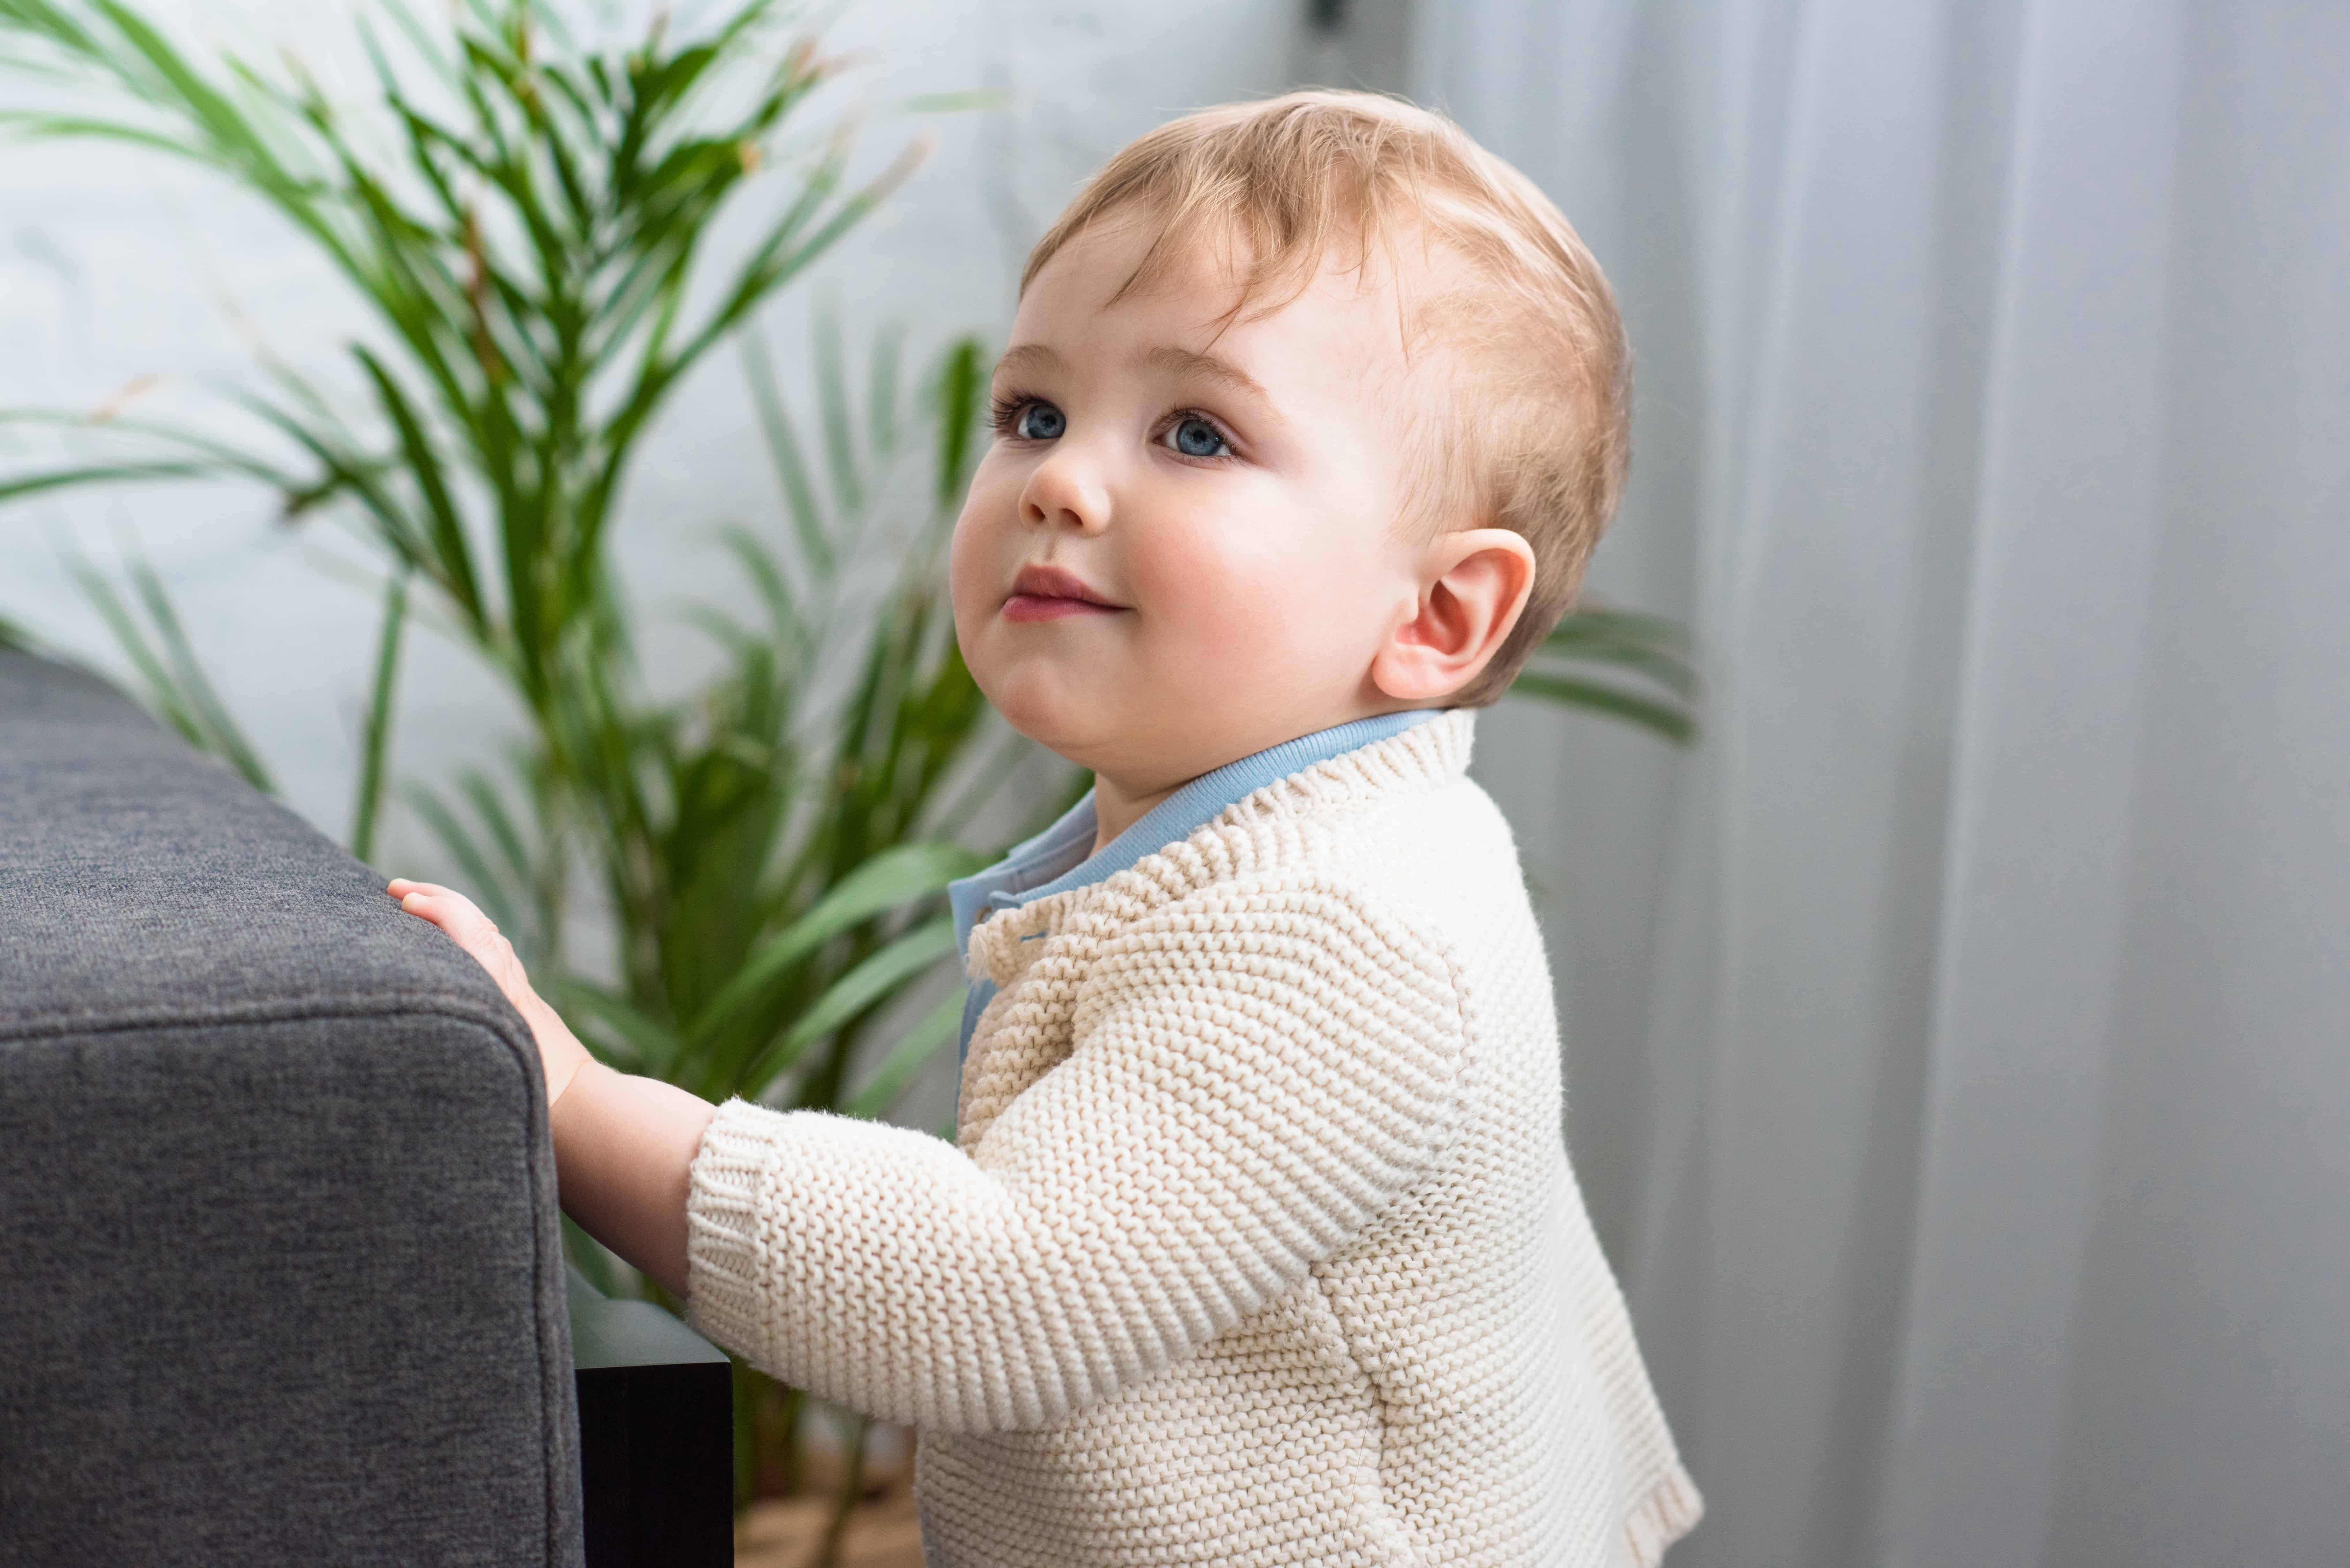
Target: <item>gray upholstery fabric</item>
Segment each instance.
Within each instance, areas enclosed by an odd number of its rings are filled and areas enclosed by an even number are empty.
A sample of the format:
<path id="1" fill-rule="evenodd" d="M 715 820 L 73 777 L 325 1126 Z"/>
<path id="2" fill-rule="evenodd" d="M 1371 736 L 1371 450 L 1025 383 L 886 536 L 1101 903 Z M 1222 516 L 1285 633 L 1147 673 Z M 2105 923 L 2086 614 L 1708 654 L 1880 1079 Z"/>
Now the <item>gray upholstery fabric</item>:
<path id="1" fill-rule="evenodd" d="M 471 960 L 384 896 L 380 878 L 222 767 L 191 753 L 97 680 L 19 653 L 0 651 L 0 1563 L 578 1563 L 576 1423 L 553 1170 L 537 1060 L 525 1026 Z"/>

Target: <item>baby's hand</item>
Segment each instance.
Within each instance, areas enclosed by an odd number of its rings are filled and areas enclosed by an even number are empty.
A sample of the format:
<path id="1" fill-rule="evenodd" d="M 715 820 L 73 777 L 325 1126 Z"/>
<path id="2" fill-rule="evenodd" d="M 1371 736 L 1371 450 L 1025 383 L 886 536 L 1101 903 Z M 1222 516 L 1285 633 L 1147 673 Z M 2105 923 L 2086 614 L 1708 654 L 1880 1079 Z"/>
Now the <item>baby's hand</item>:
<path id="1" fill-rule="evenodd" d="M 530 1026 L 541 1054 L 549 1106 L 553 1105 L 592 1057 L 558 1015 L 536 993 L 510 942 L 481 910 L 463 895 L 441 886 L 396 877 L 387 888 L 405 910 L 436 925 L 484 967 Z"/>

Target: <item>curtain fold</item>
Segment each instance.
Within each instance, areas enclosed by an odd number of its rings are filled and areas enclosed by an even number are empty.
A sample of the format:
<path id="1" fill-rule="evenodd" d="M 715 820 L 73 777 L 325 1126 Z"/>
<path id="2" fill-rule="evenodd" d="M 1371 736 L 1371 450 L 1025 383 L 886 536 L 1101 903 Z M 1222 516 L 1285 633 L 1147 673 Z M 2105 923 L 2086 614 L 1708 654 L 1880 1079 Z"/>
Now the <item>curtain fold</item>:
<path id="1" fill-rule="evenodd" d="M 2350 1561 L 2350 7 L 2135 0 L 1429 0 L 1419 15 L 1414 87 L 1556 195 L 1616 281 L 1637 353 L 1635 482 L 1593 592 L 1692 621 L 1709 669 L 1705 739 L 1684 756 L 1532 711 L 1489 731 L 1480 769 L 1517 821 L 1549 910 L 1568 1045 L 1569 1137 L 1663 1396 L 1711 1511 L 1675 1562 L 1702 1566 L 2303 1563 Z"/>

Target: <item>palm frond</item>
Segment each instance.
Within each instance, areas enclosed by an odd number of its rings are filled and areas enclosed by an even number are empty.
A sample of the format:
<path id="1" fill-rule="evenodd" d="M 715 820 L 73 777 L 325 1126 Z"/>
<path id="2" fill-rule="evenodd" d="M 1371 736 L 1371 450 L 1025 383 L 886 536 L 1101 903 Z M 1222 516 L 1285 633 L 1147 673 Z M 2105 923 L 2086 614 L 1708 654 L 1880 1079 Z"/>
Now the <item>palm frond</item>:
<path id="1" fill-rule="evenodd" d="M 1676 622 L 1651 615 L 1594 607 L 1578 608 L 1565 615 L 1514 680 L 1509 694 L 1541 700 L 1628 722 L 1677 744 L 1690 744 L 1697 736 L 1696 709 L 1701 684 L 1686 633 Z"/>
<path id="2" fill-rule="evenodd" d="M 88 558 L 68 546 L 65 563 L 139 677 L 141 694 L 148 705 L 196 749 L 226 761 L 260 792 L 275 793 L 275 784 L 258 754 L 213 688 L 190 642 L 161 581 L 143 557 L 132 556 L 124 568 L 138 606 L 137 609 Z"/>

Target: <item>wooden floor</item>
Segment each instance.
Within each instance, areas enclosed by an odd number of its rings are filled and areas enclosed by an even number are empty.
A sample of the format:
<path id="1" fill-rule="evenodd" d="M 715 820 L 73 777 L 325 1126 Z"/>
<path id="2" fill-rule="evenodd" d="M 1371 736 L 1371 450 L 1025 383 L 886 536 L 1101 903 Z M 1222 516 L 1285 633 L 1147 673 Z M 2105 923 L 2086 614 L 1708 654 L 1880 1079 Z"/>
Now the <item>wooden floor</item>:
<path id="1" fill-rule="evenodd" d="M 736 1533 L 736 1568 L 808 1568 L 814 1561 L 830 1511 L 827 1499 L 796 1498 L 756 1502 L 739 1518 Z M 838 1568 L 923 1568 L 920 1532 L 911 1493 L 901 1487 L 857 1511 L 838 1561 Z"/>

